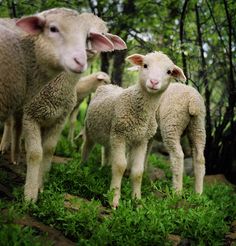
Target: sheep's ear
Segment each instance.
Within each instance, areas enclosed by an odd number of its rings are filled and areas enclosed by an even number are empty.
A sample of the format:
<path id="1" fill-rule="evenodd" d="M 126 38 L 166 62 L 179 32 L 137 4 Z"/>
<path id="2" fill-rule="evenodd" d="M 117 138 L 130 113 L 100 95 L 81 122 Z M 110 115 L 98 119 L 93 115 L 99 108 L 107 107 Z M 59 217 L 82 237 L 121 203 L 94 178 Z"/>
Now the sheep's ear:
<path id="1" fill-rule="evenodd" d="M 139 54 L 134 54 L 129 56 L 125 59 L 134 65 L 142 66 L 143 62 L 144 56 Z"/>
<path id="2" fill-rule="evenodd" d="M 186 76 L 184 74 L 182 69 L 175 65 L 173 70 L 172 71 L 171 75 L 180 80 L 184 82 L 186 81 Z"/>
<path id="3" fill-rule="evenodd" d="M 99 52 L 113 51 L 114 50 L 114 46 L 113 44 L 108 38 L 101 34 L 100 33 L 90 32 L 89 36 L 92 48 L 93 49 Z"/>
<path id="4" fill-rule="evenodd" d="M 100 80 L 104 80 L 106 78 L 105 74 L 100 73 L 100 74 L 97 75 L 97 79 Z"/>
<path id="5" fill-rule="evenodd" d="M 127 45 L 126 44 L 119 36 L 108 33 L 106 33 L 105 36 L 110 39 L 114 46 L 115 51 L 116 50 L 120 50 L 127 49 Z"/>
<path id="6" fill-rule="evenodd" d="M 28 17 L 24 17 L 18 20 L 16 23 L 17 26 L 26 32 L 32 35 L 35 35 L 40 33 L 45 25 L 46 21 L 42 17 L 36 16 L 30 16 Z"/>

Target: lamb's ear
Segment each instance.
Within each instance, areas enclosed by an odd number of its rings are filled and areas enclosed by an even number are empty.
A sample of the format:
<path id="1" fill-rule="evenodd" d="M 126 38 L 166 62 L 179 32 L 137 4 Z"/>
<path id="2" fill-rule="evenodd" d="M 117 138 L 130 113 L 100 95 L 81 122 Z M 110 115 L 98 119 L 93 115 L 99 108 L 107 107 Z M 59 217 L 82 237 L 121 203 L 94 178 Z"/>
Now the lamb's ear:
<path id="1" fill-rule="evenodd" d="M 103 52 L 112 51 L 114 50 L 114 46 L 113 44 L 108 38 L 101 34 L 100 33 L 90 32 L 89 37 L 91 43 L 92 49 L 93 49 L 99 52 Z"/>
<path id="2" fill-rule="evenodd" d="M 97 75 L 97 79 L 100 80 L 104 80 L 106 77 L 104 74 L 100 73 Z"/>
<path id="3" fill-rule="evenodd" d="M 114 46 L 115 51 L 116 50 L 120 50 L 127 49 L 127 46 L 123 39 L 122 40 L 119 36 L 108 33 L 106 33 L 105 36 L 110 39 Z"/>
<path id="4" fill-rule="evenodd" d="M 180 80 L 184 82 L 186 81 L 186 77 L 183 72 L 183 70 L 179 67 L 175 65 L 173 70 L 172 71 L 171 75 Z"/>
<path id="5" fill-rule="evenodd" d="M 24 17 L 18 20 L 16 23 L 17 26 L 26 32 L 32 35 L 35 35 L 40 33 L 41 31 L 42 33 L 43 27 L 44 27 L 46 22 L 44 18 L 37 16 L 31 16 L 27 17 Z"/>
<path id="6" fill-rule="evenodd" d="M 125 59 L 134 65 L 142 66 L 143 62 L 144 56 L 139 54 L 134 54 L 129 56 Z"/>

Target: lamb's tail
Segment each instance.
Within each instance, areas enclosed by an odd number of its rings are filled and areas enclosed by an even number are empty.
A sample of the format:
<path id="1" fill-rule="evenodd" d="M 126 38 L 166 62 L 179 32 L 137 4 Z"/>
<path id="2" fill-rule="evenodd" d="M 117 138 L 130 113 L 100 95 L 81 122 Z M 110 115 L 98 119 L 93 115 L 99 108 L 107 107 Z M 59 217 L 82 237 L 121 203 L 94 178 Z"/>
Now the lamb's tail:
<path id="1" fill-rule="evenodd" d="M 204 114 L 205 112 L 205 107 L 203 99 L 199 96 L 193 96 L 189 101 L 189 114 L 192 116 L 197 116 L 201 114 Z"/>

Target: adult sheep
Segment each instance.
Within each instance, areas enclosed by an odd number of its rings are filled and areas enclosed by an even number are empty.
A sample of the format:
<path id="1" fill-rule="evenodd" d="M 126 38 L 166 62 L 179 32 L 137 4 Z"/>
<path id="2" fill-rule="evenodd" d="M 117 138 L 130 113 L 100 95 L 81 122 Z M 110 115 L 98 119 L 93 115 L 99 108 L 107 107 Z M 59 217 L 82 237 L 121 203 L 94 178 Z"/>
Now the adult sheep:
<path id="1" fill-rule="evenodd" d="M 12 152 L 12 161 L 17 162 L 15 154 L 19 152 L 18 148 L 20 139 L 22 111 L 22 106 L 38 93 L 43 86 L 64 70 L 70 72 L 78 74 L 84 71 L 87 67 L 87 53 L 86 49 L 98 51 L 110 51 L 114 49 L 114 45 L 111 41 L 114 37 L 108 33 L 107 36 L 100 33 L 96 32 L 97 26 L 89 25 L 90 21 L 82 15 L 79 15 L 77 11 L 63 8 L 56 8 L 44 11 L 36 15 L 25 17 L 18 20 L 0 19 L 0 56 L 1 60 L 0 69 L 0 121 L 12 120 Z M 5 137 L 1 144 L 1 150 L 5 150 L 8 144 Z M 94 16 L 90 16 L 91 21 L 99 18 Z"/>
<path id="2" fill-rule="evenodd" d="M 111 164 L 112 168 L 112 177 L 110 189 L 115 190 L 112 205 L 115 209 L 119 204 L 121 184 L 124 171 L 127 167 L 131 169 L 132 190 L 132 197 L 141 199 L 141 185 L 145 156 L 149 139 L 153 137 L 157 129 L 156 114 L 156 110 L 158 102 L 162 94 L 166 89 L 171 81 L 176 78 L 186 80 L 182 70 L 173 63 L 168 56 L 160 52 L 154 52 L 146 55 L 133 54 L 126 59 L 133 64 L 140 66 L 139 73 L 139 82 L 133 86 L 125 89 L 112 85 L 105 85 L 98 88 L 88 108 L 85 124 L 84 141 L 82 151 L 82 161 L 85 162 L 94 144 L 99 143 L 105 147 L 104 153 L 106 162 Z"/>

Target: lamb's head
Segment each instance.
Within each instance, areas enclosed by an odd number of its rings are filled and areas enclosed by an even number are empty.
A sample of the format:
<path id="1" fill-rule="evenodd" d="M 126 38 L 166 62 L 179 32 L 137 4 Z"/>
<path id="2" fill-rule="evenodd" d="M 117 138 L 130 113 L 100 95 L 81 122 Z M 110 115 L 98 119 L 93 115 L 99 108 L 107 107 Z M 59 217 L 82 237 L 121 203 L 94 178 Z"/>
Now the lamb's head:
<path id="1" fill-rule="evenodd" d="M 134 65 L 136 65 L 139 70 L 139 81 L 142 87 L 146 89 L 149 93 L 159 93 L 165 90 L 168 86 L 171 81 L 175 79 L 179 79 L 185 81 L 186 78 L 181 68 L 180 68 L 173 63 L 169 57 L 161 52 L 155 52 L 145 55 L 135 54 L 125 58 Z"/>
<path id="2" fill-rule="evenodd" d="M 16 25 L 35 37 L 35 48 L 37 59 L 41 64 L 46 66 L 49 69 L 63 71 L 61 70 L 71 71 L 75 73 L 80 73 L 87 69 L 87 51 L 86 53 L 88 42 L 92 49 L 98 52 L 105 51 L 110 51 L 114 50 L 114 45 L 112 41 L 104 35 L 102 33 L 104 29 L 106 32 L 106 25 L 100 18 L 96 17 L 96 21 L 101 23 L 93 29 L 93 21 L 90 21 L 76 11 L 74 10 L 63 8 L 56 8 L 54 9 L 47 10 L 33 16 L 24 17 L 17 21 Z M 103 29 L 102 32 L 99 30 Z"/>
<path id="3" fill-rule="evenodd" d="M 95 74 L 97 82 L 96 85 L 97 87 L 101 85 L 110 84 L 111 82 L 110 76 L 106 73 L 104 72 L 98 72 Z"/>

